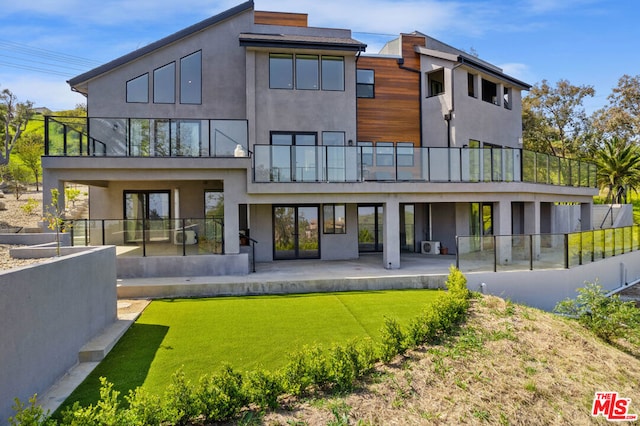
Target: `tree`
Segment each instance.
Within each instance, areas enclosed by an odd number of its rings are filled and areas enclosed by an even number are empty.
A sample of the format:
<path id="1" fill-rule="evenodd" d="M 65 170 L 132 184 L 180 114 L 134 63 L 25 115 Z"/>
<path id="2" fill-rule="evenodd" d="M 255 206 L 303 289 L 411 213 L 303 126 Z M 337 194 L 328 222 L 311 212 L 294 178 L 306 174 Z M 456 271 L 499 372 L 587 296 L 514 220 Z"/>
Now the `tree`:
<path id="1" fill-rule="evenodd" d="M 34 113 L 33 108 L 33 103 L 29 101 L 23 102 L 18 102 L 16 97 L 9 89 L 5 89 L 0 92 L 0 121 L 3 127 L 4 138 L 0 142 L 3 148 L 0 152 L 0 165 L 6 165 L 9 161 L 11 153 L 17 141 Z"/>
<path id="2" fill-rule="evenodd" d="M 597 177 L 600 187 L 608 189 L 607 202 L 620 203 L 627 201 L 627 192 L 630 190 L 637 191 L 640 186 L 640 147 L 623 139 L 614 137 L 605 140 L 603 144 L 595 150 L 594 157 L 597 167 Z"/>
<path id="3" fill-rule="evenodd" d="M 602 135 L 609 137 L 616 137 L 637 143 L 640 143 L 640 75 L 633 77 L 624 74 L 618 81 L 618 85 L 608 97 L 609 105 L 606 107 L 595 112 L 593 120 L 596 128 Z"/>
<path id="4" fill-rule="evenodd" d="M 551 87 L 545 79 L 539 84 L 534 85 L 527 96 L 523 100 L 523 138 L 525 148 L 558 156 L 571 157 L 578 155 L 585 150 L 585 140 L 584 135 L 588 127 L 588 120 L 582 103 L 585 97 L 592 97 L 596 94 L 592 85 L 576 86 L 565 80 L 559 80 L 555 87 Z"/>
<path id="5" fill-rule="evenodd" d="M 44 146 L 43 137 L 40 135 L 32 133 L 25 133 L 20 139 L 16 147 L 16 152 L 24 164 L 34 175 L 36 186 L 36 191 L 39 191 L 39 178 L 41 174 L 41 157 L 44 152 Z"/>

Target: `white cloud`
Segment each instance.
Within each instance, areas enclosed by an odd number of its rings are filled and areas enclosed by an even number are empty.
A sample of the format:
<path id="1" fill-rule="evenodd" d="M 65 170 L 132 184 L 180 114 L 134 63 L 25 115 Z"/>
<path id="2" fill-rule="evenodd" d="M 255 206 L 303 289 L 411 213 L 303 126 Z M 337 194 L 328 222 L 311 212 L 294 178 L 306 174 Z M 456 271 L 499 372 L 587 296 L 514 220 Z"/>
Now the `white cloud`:
<path id="1" fill-rule="evenodd" d="M 523 63 L 506 63 L 502 64 L 497 65 L 504 70 L 502 71 L 508 75 L 529 84 L 534 84 L 535 80 L 534 74 L 528 65 Z"/>

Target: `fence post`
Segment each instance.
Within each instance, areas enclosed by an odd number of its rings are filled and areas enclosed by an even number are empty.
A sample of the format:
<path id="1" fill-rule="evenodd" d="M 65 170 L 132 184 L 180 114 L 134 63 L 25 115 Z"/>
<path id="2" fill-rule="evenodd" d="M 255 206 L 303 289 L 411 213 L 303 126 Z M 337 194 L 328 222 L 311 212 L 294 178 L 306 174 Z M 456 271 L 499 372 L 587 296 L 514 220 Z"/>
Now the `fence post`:
<path id="1" fill-rule="evenodd" d="M 569 269 L 569 234 L 564 234 L 564 245 L 565 269 Z"/>
<path id="2" fill-rule="evenodd" d="M 533 270 L 534 250 L 533 252 L 533 236 L 531 233 L 529 236 L 530 260 L 530 270 Z"/>
<path id="3" fill-rule="evenodd" d="M 498 255 L 497 244 L 497 236 L 495 235 L 493 235 L 493 239 L 494 259 L 494 268 L 493 272 L 497 272 Z"/>

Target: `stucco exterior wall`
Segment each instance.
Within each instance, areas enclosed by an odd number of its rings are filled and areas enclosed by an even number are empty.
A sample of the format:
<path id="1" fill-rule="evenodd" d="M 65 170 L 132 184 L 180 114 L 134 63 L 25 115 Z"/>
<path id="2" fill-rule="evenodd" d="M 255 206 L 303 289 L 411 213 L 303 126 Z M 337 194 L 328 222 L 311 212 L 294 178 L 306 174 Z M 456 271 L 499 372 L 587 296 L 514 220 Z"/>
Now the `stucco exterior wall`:
<path id="1" fill-rule="evenodd" d="M 0 424 L 4 424 L 8 417 L 14 414 L 11 409 L 15 396 L 25 402 L 35 393 L 42 394 L 73 366 L 78 362 L 78 354 L 81 347 L 96 334 L 116 320 L 117 311 L 115 247 L 91 248 L 85 252 L 54 259 L 32 266 L 9 270 L 0 273 L 0 353 Z"/>
<path id="2" fill-rule="evenodd" d="M 245 50 L 239 46 L 238 37 L 241 32 L 250 31 L 253 25 L 253 11 L 247 11 L 165 47 L 115 69 L 89 82 L 88 113 L 93 117 L 211 118 L 230 119 L 238 119 L 245 118 L 245 81 L 242 73 L 245 68 Z M 180 104 L 180 59 L 199 50 L 202 50 L 202 105 Z M 176 102 L 172 104 L 153 104 L 153 70 L 176 61 Z M 126 82 L 145 73 L 149 73 L 149 86 L 150 94 L 148 103 L 126 103 Z"/>

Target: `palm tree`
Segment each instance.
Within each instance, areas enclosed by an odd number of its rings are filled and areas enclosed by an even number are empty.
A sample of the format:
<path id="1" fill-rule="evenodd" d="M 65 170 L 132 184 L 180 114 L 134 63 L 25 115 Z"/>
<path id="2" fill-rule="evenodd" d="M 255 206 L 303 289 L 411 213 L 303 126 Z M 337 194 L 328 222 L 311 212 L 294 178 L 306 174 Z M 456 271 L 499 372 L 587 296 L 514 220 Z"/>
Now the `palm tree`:
<path id="1" fill-rule="evenodd" d="M 595 153 L 595 159 L 598 170 L 598 183 L 602 189 L 608 188 L 607 202 L 618 203 L 627 202 L 627 192 L 630 190 L 637 192 L 640 187 L 640 147 L 617 137 L 605 140 L 600 150 Z"/>

